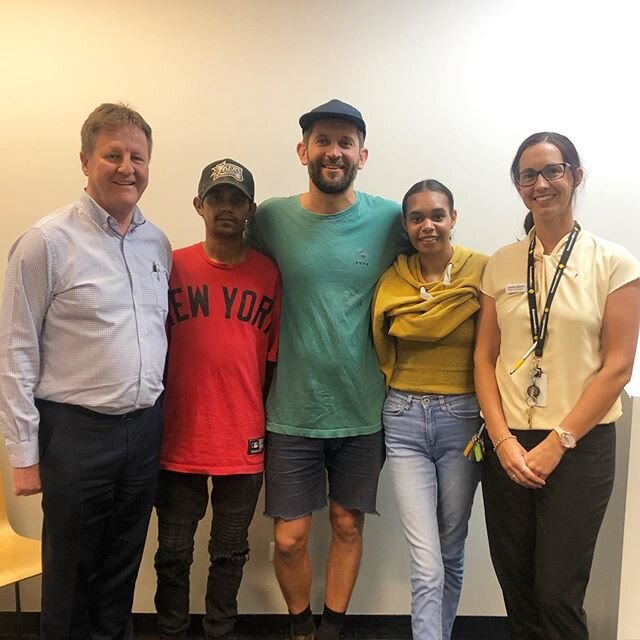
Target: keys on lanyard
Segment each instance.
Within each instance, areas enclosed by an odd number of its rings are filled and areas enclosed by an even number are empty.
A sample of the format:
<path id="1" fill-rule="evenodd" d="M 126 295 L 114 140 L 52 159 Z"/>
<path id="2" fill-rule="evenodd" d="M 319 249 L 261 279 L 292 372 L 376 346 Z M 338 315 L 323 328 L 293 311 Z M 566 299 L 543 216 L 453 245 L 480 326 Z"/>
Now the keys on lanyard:
<path id="1" fill-rule="evenodd" d="M 539 359 L 536 359 L 529 375 L 529 384 L 526 390 L 526 400 L 529 426 L 531 429 L 532 423 L 533 410 L 537 408 L 543 408 L 547 406 L 548 377 L 547 373 L 542 370 Z"/>
<path id="2" fill-rule="evenodd" d="M 538 405 L 538 401 L 540 394 L 540 389 L 538 382 L 542 375 L 542 370 L 537 361 L 536 361 L 530 373 L 530 383 L 526 391 L 526 396 L 528 423 L 530 429 L 532 425 L 533 409 Z"/>
<path id="3" fill-rule="evenodd" d="M 543 372 L 538 363 L 536 362 L 530 374 L 530 384 L 527 388 L 527 405 L 531 408 L 537 406 L 540 393 L 540 388 L 538 385 L 538 381 L 541 377 Z"/>

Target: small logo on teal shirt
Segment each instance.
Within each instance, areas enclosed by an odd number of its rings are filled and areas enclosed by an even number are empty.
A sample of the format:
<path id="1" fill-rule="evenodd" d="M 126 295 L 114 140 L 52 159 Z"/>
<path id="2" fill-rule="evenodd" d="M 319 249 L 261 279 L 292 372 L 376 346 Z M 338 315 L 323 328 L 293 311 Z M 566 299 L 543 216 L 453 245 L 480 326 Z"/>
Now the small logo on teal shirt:
<path id="1" fill-rule="evenodd" d="M 362 266 L 369 266 L 368 258 L 368 254 L 365 250 L 361 249 L 357 252 L 356 264 Z"/>

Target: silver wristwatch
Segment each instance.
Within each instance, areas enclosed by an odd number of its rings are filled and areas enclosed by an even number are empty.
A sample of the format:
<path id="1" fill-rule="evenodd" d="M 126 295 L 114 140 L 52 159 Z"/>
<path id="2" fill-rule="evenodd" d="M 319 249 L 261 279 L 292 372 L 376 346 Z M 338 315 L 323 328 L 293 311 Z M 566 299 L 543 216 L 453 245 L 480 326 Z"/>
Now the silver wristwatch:
<path id="1" fill-rule="evenodd" d="M 553 430 L 558 434 L 560 441 L 562 447 L 566 449 L 572 449 L 576 447 L 576 439 L 574 434 L 561 428 L 560 426 L 556 426 Z"/>

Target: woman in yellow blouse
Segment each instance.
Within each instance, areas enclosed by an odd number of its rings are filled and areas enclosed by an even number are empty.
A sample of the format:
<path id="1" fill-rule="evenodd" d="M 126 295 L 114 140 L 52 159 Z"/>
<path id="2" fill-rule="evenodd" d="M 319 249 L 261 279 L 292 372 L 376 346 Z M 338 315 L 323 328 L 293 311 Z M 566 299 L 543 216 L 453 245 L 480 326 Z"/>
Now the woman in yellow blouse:
<path id="1" fill-rule="evenodd" d="M 458 218 L 450 190 L 437 180 L 424 180 L 410 188 L 403 200 L 403 224 L 416 253 L 410 256 L 401 255 L 381 278 L 373 303 L 373 336 L 381 368 L 385 375 L 388 388 L 383 413 L 387 459 L 403 529 L 410 548 L 412 596 L 412 627 L 414 640 L 449 640 L 456 613 L 463 577 L 464 547 L 473 499 L 479 477 L 478 465 L 463 456 L 465 445 L 479 428 L 479 409 L 474 392 L 473 373 L 473 344 L 480 280 L 487 257 L 451 243 L 451 233 Z"/>
<path id="2" fill-rule="evenodd" d="M 545 132 L 532 135 L 521 144 L 511 166 L 512 179 L 528 213 L 525 223 L 526 239 L 504 247 L 491 257 L 483 277 L 475 357 L 475 383 L 488 433 L 486 462 L 483 466 L 483 493 L 491 556 L 503 593 L 513 640 L 584 640 L 589 637 L 583 603 L 597 536 L 613 485 L 615 444 L 614 422 L 620 415 L 620 394 L 631 373 L 640 319 L 640 264 L 625 249 L 590 234 L 574 220 L 574 193 L 584 178 L 579 155 L 569 139 L 557 133 Z"/>

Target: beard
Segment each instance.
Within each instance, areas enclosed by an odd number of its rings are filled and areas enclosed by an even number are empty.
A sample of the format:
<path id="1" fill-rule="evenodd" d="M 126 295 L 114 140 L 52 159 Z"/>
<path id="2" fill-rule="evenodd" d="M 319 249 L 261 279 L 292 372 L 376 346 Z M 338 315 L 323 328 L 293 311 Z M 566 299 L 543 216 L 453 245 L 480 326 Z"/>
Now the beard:
<path id="1" fill-rule="evenodd" d="M 339 194 L 344 192 L 349 189 L 355 180 L 358 170 L 357 164 L 344 164 L 340 167 L 343 171 L 342 178 L 334 180 L 328 180 L 324 178 L 322 173 L 323 163 L 319 160 L 317 163 L 308 163 L 308 174 L 313 184 L 322 192 L 328 194 Z"/>

